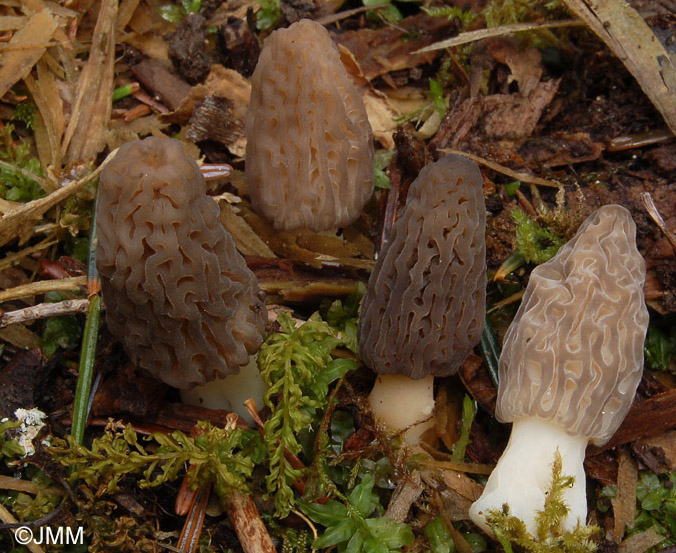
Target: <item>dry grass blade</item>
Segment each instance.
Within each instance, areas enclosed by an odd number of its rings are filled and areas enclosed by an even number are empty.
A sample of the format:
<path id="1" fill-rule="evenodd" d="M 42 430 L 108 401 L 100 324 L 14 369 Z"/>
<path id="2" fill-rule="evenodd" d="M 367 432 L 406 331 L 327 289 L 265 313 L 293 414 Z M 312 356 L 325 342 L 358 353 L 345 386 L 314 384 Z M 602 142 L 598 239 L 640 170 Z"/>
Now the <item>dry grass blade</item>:
<path id="1" fill-rule="evenodd" d="M 114 150 L 98 168 L 89 174 L 60 188 L 47 196 L 24 204 L 15 204 L 0 217 L 0 247 L 4 245 L 18 237 L 20 244 L 25 242 L 35 231 L 35 223 L 40 220 L 47 210 L 69 197 L 98 176 L 109 161 L 113 158 L 116 152 Z"/>
<path id="2" fill-rule="evenodd" d="M 670 55 L 638 13 L 623 0 L 564 0 L 565 5 L 585 23 L 610 49 L 622 62 L 635 78 L 644 92 L 662 115 L 672 132 L 676 134 L 676 60 L 674 55 Z"/>
<path id="3" fill-rule="evenodd" d="M 78 82 L 76 97 L 72 110 L 72 115 L 65 133 L 60 152 L 66 163 L 77 162 L 90 159 L 102 150 L 105 145 L 105 134 L 112 110 L 112 101 L 114 69 L 115 39 L 115 27 L 118 5 L 116 0 L 103 0 L 95 28 L 88 60 Z"/>
<path id="4" fill-rule="evenodd" d="M 10 49 L 3 53 L 3 63 L 0 69 L 0 97 L 4 96 L 10 88 L 27 74 L 44 53 L 46 49 L 46 43 L 48 43 L 57 27 L 57 21 L 48 10 L 44 9 L 30 18 L 23 28 L 15 33 L 8 45 Z"/>
<path id="5" fill-rule="evenodd" d="M 473 31 L 462 33 L 455 37 L 435 43 L 431 45 L 416 51 L 412 54 L 424 53 L 462 45 L 489 38 L 511 34 L 518 32 L 560 27 L 582 26 L 581 22 L 573 20 L 561 20 L 542 23 L 521 23 Z"/>

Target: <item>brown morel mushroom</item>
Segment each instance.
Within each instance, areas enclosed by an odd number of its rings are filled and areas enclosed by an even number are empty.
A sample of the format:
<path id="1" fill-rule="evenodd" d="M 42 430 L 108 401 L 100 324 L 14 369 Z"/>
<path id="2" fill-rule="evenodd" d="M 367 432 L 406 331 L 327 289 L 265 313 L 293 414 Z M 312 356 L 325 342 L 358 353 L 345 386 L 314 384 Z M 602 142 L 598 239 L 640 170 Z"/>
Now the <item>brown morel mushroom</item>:
<path id="1" fill-rule="evenodd" d="M 196 163 L 185 154 L 180 140 L 148 138 L 123 145 L 101 174 L 97 216 L 97 266 L 100 273 L 108 327 L 123 344 L 131 360 L 171 386 L 184 389 L 237 372 L 262 343 L 267 315 L 255 276 L 235 248 L 233 240 L 220 224 L 218 206 L 205 192 L 205 181 Z"/>
<path id="2" fill-rule="evenodd" d="M 275 31 L 266 40 L 256 68 L 251 78 L 252 92 L 246 119 L 246 171 L 247 187 L 254 209 L 273 222 L 276 229 L 288 230 L 304 227 L 319 231 L 347 225 L 354 221 L 372 194 L 374 177 L 372 132 L 361 97 L 349 78 L 341 62 L 338 49 L 323 26 L 310 20 L 301 20 L 288 28 Z"/>
<path id="3" fill-rule="evenodd" d="M 392 430 L 410 428 L 405 435 L 405 442 L 416 444 L 420 436 L 432 423 L 420 424 L 431 416 L 434 407 L 433 377 L 454 374 L 470 351 L 479 341 L 483 330 L 485 315 L 486 266 L 485 255 L 485 209 L 482 191 L 482 177 L 476 163 L 459 156 L 449 155 L 423 168 L 409 189 L 406 206 L 393 227 L 390 241 L 382 251 L 370 278 L 366 295 L 363 301 L 358 333 L 361 358 L 379 375 L 369 398 L 374 414 Z"/>
<path id="4" fill-rule="evenodd" d="M 575 236 L 561 248 L 555 257 L 533 270 L 520 307 L 506 334 L 499 364 L 499 385 L 496 416 L 501 422 L 513 422 L 509 443 L 488 481 L 482 496 L 471 506 L 470 515 L 475 523 L 489 531 L 485 518 L 487 511 L 508 504 L 512 514 L 522 519 L 532 534 L 536 532 L 535 512 L 543 509 L 552 477 L 552 464 L 558 449 L 562 459 L 562 474 L 575 477 L 575 485 L 563 493 L 570 512 L 562 526 L 572 531 L 578 522 L 585 524 L 587 508 L 583 462 L 588 440 L 597 445 L 605 444 L 617 429 L 630 408 L 643 368 L 643 345 L 648 323 L 648 315 L 643 296 L 645 264 L 635 245 L 635 225 L 628 211 L 617 204 L 600 208 L 583 223 Z"/>

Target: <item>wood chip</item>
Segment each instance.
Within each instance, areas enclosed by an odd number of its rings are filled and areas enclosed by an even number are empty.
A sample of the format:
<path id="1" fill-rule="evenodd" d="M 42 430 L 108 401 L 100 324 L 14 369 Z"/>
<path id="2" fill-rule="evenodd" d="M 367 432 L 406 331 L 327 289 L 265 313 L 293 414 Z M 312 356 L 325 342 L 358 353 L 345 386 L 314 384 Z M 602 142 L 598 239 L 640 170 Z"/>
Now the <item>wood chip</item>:
<path id="1" fill-rule="evenodd" d="M 403 524 L 407 518 L 412 505 L 420 496 L 423 490 L 421 475 L 416 471 L 406 478 L 400 480 L 393 493 L 384 516 Z"/>
<path id="2" fill-rule="evenodd" d="M 528 137 L 532 134 L 539 119 L 556 94 L 560 80 L 539 82 L 528 95 L 516 94 L 498 94 L 487 96 L 484 100 L 484 128 L 487 136 L 493 138 L 509 137 L 514 138 L 523 138 Z"/>
<path id="3" fill-rule="evenodd" d="M 639 534 L 634 535 L 621 543 L 618 549 L 618 553 L 644 553 L 652 547 L 662 542 L 666 538 L 659 534 L 653 527 Z"/>
<path id="4" fill-rule="evenodd" d="M 611 500 L 613 508 L 614 521 L 613 530 L 613 538 L 616 543 L 620 543 L 627 527 L 633 526 L 636 508 L 636 489 L 638 478 L 638 471 L 636 463 L 626 448 L 621 448 L 619 455 L 619 462 L 616 497 Z"/>

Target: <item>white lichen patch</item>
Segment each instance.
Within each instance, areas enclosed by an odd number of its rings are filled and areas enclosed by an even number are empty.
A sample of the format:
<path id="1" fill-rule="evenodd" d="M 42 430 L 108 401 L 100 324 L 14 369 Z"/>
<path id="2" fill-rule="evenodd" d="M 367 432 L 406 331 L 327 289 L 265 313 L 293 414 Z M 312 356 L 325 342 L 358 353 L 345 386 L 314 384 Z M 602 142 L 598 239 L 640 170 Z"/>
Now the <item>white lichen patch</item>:
<path id="1" fill-rule="evenodd" d="M 39 434 L 41 430 L 45 425 L 45 421 L 48 415 L 36 408 L 28 409 L 18 408 L 14 414 L 16 419 L 22 423 L 16 430 L 16 440 L 20 446 L 24 449 L 25 453 L 24 457 L 30 456 L 35 453 L 34 440 Z"/>

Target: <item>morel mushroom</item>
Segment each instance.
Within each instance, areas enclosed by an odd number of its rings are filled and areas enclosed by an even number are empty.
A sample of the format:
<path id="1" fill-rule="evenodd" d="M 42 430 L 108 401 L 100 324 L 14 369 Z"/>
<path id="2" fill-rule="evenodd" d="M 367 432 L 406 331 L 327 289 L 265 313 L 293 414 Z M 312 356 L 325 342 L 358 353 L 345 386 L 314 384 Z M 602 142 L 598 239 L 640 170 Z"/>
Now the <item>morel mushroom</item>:
<path id="1" fill-rule="evenodd" d="M 423 168 L 410 187 L 405 208 L 393 227 L 390 241 L 383 250 L 370 277 L 362 308 L 358 332 L 361 357 L 378 375 L 369 399 L 374 413 L 389 429 L 397 431 L 409 428 L 404 436 L 406 443 L 415 444 L 431 423 L 430 418 L 434 407 L 433 377 L 454 374 L 479 340 L 483 330 L 485 315 L 486 265 L 485 256 L 485 209 L 482 191 L 482 177 L 476 163 L 459 156 L 449 155 Z"/>
<path id="2" fill-rule="evenodd" d="M 372 133 L 361 97 L 349 78 L 341 62 L 338 49 L 323 26 L 310 20 L 301 20 L 288 28 L 275 31 L 266 40 L 256 68 L 251 78 L 252 92 L 246 119 L 246 171 L 247 187 L 254 209 L 273 222 L 276 229 L 289 230 L 304 227 L 319 231 L 347 225 L 354 221 L 372 194 L 374 178 Z"/>
<path id="3" fill-rule="evenodd" d="M 643 296 L 645 264 L 635 245 L 635 225 L 628 211 L 620 205 L 601 207 L 583 223 L 574 237 L 559 250 L 555 257 L 533 270 L 520 307 L 506 334 L 499 362 L 499 385 L 496 414 L 497 420 L 513 423 L 509 444 L 488 480 L 482 496 L 471 506 L 470 517 L 487 531 L 486 512 L 508 504 L 511 514 L 522 519 L 531 533 L 536 534 L 535 512 L 543 509 L 552 477 L 552 465 L 558 449 L 562 460 L 562 474 L 575 477 L 575 485 L 563 493 L 570 511 L 562 527 L 571 530 L 586 521 L 585 473 L 582 465 L 588 440 L 597 445 L 606 443 L 619 426 L 629 409 L 642 373 L 644 341 L 648 323 L 648 315 Z"/>
<path id="4" fill-rule="evenodd" d="M 232 238 L 220 224 L 218 206 L 205 192 L 205 181 L 196 163 L 185 154 L 180 140 L 152 138 L 124 144 L 101 174 L 97 215 L 97 266 L 100 274 L 107 322 L 111 331 L 123 344 L 131 360 L 171 386 L 188 388 L 238 371 L 261 344 L 267 316 L 255 276 L 235 248 Z"/>

